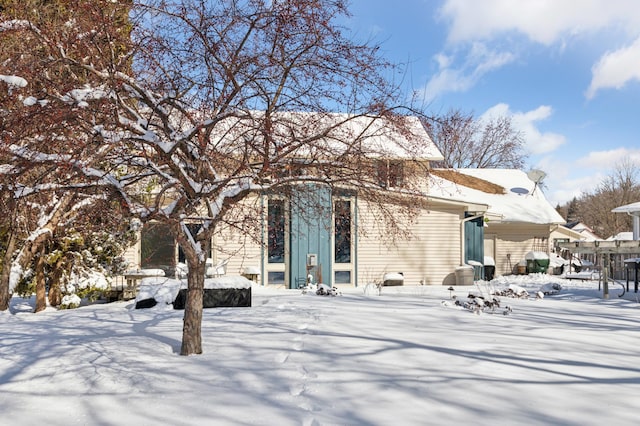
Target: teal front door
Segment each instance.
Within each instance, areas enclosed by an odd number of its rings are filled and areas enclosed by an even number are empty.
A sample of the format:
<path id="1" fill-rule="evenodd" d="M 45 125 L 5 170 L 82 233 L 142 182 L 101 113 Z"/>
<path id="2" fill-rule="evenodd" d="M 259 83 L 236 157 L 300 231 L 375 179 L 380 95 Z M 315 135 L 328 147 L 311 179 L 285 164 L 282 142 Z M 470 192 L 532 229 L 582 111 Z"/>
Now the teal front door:
<path id="1" fill-rule="evenodd" d="M 290 242 L 290 272 L 289 280 L 291 288 L 298 288 L 306 283 L 307 276 L 311 275 L 314 283 L 323 283 L 331 286 L 332 278 L 331 274 L 332 266 L 331 258 L 332 226 L 332 195 L 331 188 L 325 185 L 312 183 L 297 186 L 293 189 L 291 197 Z"/>
<path id="2" fill-rule="evenodd" d="M 465 263 L 469 262 L 470 260 L 479 262 L 479 263 L 484 264 L 484 221 L 482 216 L 468 221 L 464 223 L 465 243 Z M 480 278 L 484 278 L 484 272 L 482 267 L 479 272 Z"/>

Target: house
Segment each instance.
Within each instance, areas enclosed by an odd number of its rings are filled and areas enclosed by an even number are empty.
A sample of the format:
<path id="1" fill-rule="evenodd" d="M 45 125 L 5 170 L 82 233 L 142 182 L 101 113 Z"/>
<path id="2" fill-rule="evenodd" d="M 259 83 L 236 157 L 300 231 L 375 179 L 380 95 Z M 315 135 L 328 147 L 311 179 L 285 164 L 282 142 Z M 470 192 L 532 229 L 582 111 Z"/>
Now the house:
<path id="1" fill-rule="evenodd" d="M 579 238 L 580 241 L 592 241 L 601 240 L 602 238 L 595 234 L 592 229 L 585 224 L 579 221 L 574 221 L 565 224 L 564 227 L 576 232 L 580 235 Z"/>
<path id="2" fill-rule="evenodd" d="M 263 285 L 295 289 L 310 281 L 341 286 L 364 286 L 371 283 L 383 283 L 385 274 L 391 273 L 401 276 L 405 285 L 432 285 L 455 284 L 454 270 L 460 263 L 461 222 L 469 210 L 486 211 L 486 205 L 477 206 L 455 200 L 428 197 L 421 191 L 422 185 L 410 185 L 410 181 L 427 179 L 430 162 L 441 160 L 442 156 L 420 123 L 416 120 L 415 127 L 420 147 L 418 153 L 395 149 L 396 145 L 416 144 L 404 140 L 405 134 L 383 134 L 367 142 L 385 148 L 375 150 L 382 154 L 371 159 L 377 170 L 377 185 L 382 189 L 377 196 L 384 197 L 384 202 L 363 196 L 361 189 L 352 187 L 334 188 L 315 183 L 294 186 L 287 194 L 262 194 L 245 201 L 245 211 L 252 211 L 262 217 L 253 235 L 241 235 L 231 226 L 214 237 L 214 259 L 227 259 L 227 273 L 254 275 L 246 271 L 259 271 L 258 280 Z M 397 216 L 406 228 L 400 231 L 390 228 L 384 216 Z M 370 126 L 367 122 L 352 121 L 350 133 L 359 134 Z M 410 213 L 403 211 L 403 202 L 419 208 Z M 372 204 L 385 206 L 382 210 Z"/>
<path id="3" fill-rule="evenodd" d="M 553 234 L 566 222 L 547 200 L 538 185 L 523 171 L 512 169 L 469 169 L 447 170 L 437 169 L 432 171 L 433 181 L 428 194 L 454 199 L 469 203 L 486 203 L 488 207 L 486 213 L 479 217 L 470 220 L 467 226 L 465 256 L 466 261 L 472 260 L 484 264 L 484 257 L 492 258 L 495 263 L 495 275 L 511 274 L 517 271 L 517 265 L 524 260 L 529 251 L 550 253 L 553 249 Z"/>
<path id="4" fill-rule="evenodd" d="M 323 185 L 318 182 L 297 183 L 284 192 L 263 192 L 245 199 L 226 226 L 220 227 L 212 242 L 212 265 L 223 265 L 227 274 L 248 276 L 263 285 L 281 288 L 297 288 L 311 281 L 337 286 L 362 286 L 384 283 L 386 274 L 391 274 L 404 285 L 452 285 L 457 283 L 456 268 L 469 262 L 484 263 L 484 255 L 495 258 L 496 274 L 509 274 L 527 252 L 539 248 L 549 252 L 550 233 L 564 221 L 525 173 L 517 170 L 466 169 L 462 170 L 430 170 L 430 162 L 441 160 L 442 156 L 417 118 L 413 123 L 413 140 L 406 140 L 406 135 L 379 132 L 367 142 L 385 148 L 376 150 L 383 155 L 370 158 L 377 170 L 377 184 L 384 202 L 364 196 L 358 188 Z M 141 238 L 127 255 L 133 269 L 163 269 L 169 275 L 175 274 L 176 265 L 184 259 L 181 251 L 160 224 L 146 224 L 140 232 Z M 373 127 L 365 120 L 353 120 L 349 132 L 359 134 Z M 406 227 L 402 230 L 390 229 L 384 215 L 396 216 Z M 409 144 L 415 145 L 417 140 L 421 149 L 410 152 L 396 148 Z M 419 178 L 417 186 L 408 187 L 409 176 Z M 417 208 L 408 213 L 401 208 L 407 202 Z M 244 232 L 237 232 L 239 222 L 245 223 Z M 382 209 L 373 208 L 373 204 L 386 206 Z M 246 222 L 253 223 L 248 232 Z"/>
<path id="5" fill-rule="evenodd" d="M 311 275 L 311 281 L 334 285 L 359 286 L 382 282 L 386 273 L 400 274 L 404 285 L 432 285 L 455 284 L 455 268 L 464 262 L 460 250 L 464 233 L 462 226 L 469 214 L 478 215 L 486 211 L 487 206 L 443 197 L 428 197 L 421 191 L 432 161 L 442 160 L 442 156 L 418 120 L 411 117 L 413 137 L 380 129 L 363 119 L 350 121 L 348 132 L 353 135 L 374 130 L 375 135 L 366 142 L 377 147 L 377 155 L 369 157 L 378 175 L 372 184 L 379 186 L 376 200 L 364 195 L 359 188 L 344 186 L 328 186 L 317 182 L 297 183 L 284 192 L 264 192 L 245 199 L 225 227 L 221 226 L 213 239 L 211 257 L 214 264 L 226 263 L 226 274 L 250 276 L 262 284 L 294 289 L 305 284 Z M 172 240 L 166 226 L 150 223 L 141 228 L 139 242 L 126 254 L 132 269 L 163 269 L 167 275 L 173 275 L 177 264 L 184 260 L 181 251 Z M 404 229 L 391 229 L 388 217 L 395 217 Z M 239 221 L 247 230 L 247 223 L 254 223 L 250 231 L 237 232 Z M 409 185 L 410 177 L 423 178 L 419 186 Z M 403 204 L 420 207 L 409 212 L 403 208 Z M 385 205 L 383 209 L 372 208 L 372 204 Z M 402 150 L 407 144 L 418 149 Z"/>

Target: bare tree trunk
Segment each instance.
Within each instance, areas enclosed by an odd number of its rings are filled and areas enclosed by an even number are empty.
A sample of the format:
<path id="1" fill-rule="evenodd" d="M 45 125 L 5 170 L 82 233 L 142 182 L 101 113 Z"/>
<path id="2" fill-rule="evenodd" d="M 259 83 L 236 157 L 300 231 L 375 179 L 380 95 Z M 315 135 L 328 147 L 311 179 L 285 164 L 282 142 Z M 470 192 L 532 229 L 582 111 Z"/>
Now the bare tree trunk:
<path id="1" fill-rule="evenodd" d="M 13 254 L 15 251 L 17 239 L 15 232 L 9 231 L 7 246 L 2 262 L 2 272 L 0 276 L 0 311 L 6 311 L 9 307 L 10 293 L 9 286 L 11 267 Z"/>
<path id="2" fill-rule="evenodd" d="M 36 313 L 42 311 L 46 309 L 45 269 L 45 252 L 44 247 L 42 247 L 36 261 L 36 269 L 35 273 L 36 285 L 36 303 L 34 312 Z"/>
<path id="3" fill-rule="evenodd" d="M 183 333 L 182 340 L 181 355 L 202 354 L 202 340 L 201 331 L 203 308 L 204 281 L 206 264 L 204 259 L 197 259 L 194 261 L 188 259 L 189 266 L 187 295 L 186 299 L 183 323 Z"/>

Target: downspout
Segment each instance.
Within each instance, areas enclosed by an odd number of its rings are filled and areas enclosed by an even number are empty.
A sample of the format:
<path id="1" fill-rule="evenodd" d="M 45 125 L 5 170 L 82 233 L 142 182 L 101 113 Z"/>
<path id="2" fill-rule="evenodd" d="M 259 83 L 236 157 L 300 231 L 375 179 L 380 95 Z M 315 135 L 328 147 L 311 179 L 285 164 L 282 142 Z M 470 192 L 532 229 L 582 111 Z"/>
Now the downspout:
<path id="1" fill-rule="evenodd" d="M 461 266 L 465 264 L 465 237 L 464 226 L 466 222 L 485 216 L 483 212 L 482 214 L 479 214 L 465 218 L 461 221 L 460 226 L 460 264 Z"/>

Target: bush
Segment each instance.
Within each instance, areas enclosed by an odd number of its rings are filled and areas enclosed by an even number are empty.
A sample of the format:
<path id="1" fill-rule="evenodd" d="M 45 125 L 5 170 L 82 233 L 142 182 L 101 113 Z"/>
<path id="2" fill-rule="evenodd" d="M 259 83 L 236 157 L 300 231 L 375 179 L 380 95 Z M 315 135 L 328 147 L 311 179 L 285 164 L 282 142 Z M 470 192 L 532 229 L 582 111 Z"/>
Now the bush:
<path id="1" fill-rule="evenodd" d="M 59 307 L 59 309 L 63 310 L 66 309 L 75 309 L 79 307 L 81 302 L 81 301 L 80 297 L 74 294 L 70 295 L 65 295 L 62 299 L 62 301 Z"/>
<path id="2" fill-rule="evenodd" d="M 35 294 L 36 290 L 36 281 L 32 273 L 27 273 L 18 283 L 14 289 L 13 292 L 23 298 L 28 298 Z"/>

